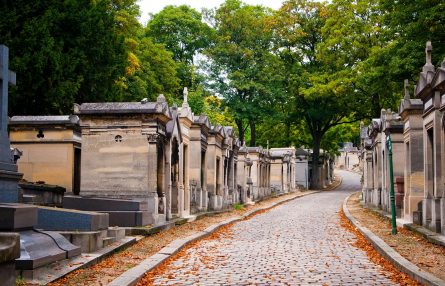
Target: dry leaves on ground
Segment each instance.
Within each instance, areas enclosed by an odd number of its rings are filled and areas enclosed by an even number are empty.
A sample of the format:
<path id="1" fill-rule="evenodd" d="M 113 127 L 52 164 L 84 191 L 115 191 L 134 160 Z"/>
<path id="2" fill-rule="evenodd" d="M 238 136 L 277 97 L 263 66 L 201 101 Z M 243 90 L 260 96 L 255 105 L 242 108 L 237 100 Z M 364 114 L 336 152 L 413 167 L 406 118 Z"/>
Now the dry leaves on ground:
<path id="1" fill-rule="evenodd" d="M 77 270 L 58 280 L 48 285 L 53 286 L 71 286 L 95 286 L 106 285 L 123 273 L 141 262 L 145 259 L 155 254 L 165 246 L 175 240 L 189 236 L 210 226 L 221 222 L 231 218 L 238 217 L 254 209 L 267 207 L 275 203 L 295 197 L 300 196 L 302 192 L 296 192 L 258 202 L 255 205 L 247 206 L 239 210 L 233 210 L 215 215 L 204 217 L 198 220 L 178 226 L 163 232 L 144 238 L 135 244 L 124 250 L 116 253 L 93 266 Z"/>

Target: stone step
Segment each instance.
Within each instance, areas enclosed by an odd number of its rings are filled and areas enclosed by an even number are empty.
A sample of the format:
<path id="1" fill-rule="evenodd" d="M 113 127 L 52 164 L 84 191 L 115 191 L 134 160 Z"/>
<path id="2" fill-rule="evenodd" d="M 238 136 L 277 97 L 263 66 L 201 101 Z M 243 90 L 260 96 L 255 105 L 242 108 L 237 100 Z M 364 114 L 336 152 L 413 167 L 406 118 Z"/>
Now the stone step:
<path id="1" fill-rule="evenodd" d="M 116 238 L 114 237 L 107 237 L 103 238 L 103 247 L 105 247 L 115 242 L 116 242 Z"/>
<path id="2" fill-rule="evenodd" d="M 118 241 L 124 238 L 125 236 L 125 228 L 117 227 L 109 227 L 107 231 L 107 236 L 109 237 L 113 237 Z"/>

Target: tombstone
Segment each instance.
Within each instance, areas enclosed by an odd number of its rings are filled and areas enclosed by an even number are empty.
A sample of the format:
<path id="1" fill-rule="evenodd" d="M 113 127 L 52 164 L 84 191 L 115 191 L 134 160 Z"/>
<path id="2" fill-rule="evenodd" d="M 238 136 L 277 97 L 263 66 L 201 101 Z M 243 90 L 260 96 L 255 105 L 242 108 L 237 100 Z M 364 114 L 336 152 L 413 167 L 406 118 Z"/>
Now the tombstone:
<path id="1" fill-rule="evenodd" d="M 15 73 L 9 70 L 9 51 L 7 47 L 3 45 L 0 45 L 0 120 L 0 202 L 9 202 L 14 203 L 19 201 L 19 194 L 17 184 L 22 176 L 17 170 L 17 166 L 14 162 L 14 159 L 10 149 L 10 144 L 8 134 L 8 123 L 9 119 L 8 114 L 8 88 L 9 84 L 16 85 L 16 77 Z"/>
<path id="2" fill-rule="evenodd" d="M 404 180 L 404 190 L 403 215 L 403 219 L 409 222 L 413 222 L 413 214 L 418 211 L 418 204 L 422 201 L 424 193 L 424 182 L 423 131 L 423 122 L 422 118 L 423 108 L 423 102 L 419 99 L 412 99 L 410 95 L 408 79 L 404 81 L 404 98 L 401 100 L 399 108 L 399 113 L 404 123 L 404 128 L 403 132 L 404 140 L 405 165 Z"/>

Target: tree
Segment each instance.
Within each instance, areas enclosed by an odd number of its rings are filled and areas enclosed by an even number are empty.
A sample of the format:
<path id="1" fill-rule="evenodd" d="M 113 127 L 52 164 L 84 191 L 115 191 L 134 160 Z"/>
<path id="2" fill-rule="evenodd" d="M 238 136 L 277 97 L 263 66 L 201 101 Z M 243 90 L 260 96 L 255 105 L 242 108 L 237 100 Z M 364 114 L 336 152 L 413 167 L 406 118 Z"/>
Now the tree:
<path id="1" fill-rule="evenodd" d="M 318 163 L 323 140 L 326 134 L 335 126 L 358 120 L 360 116 L 361 101 L 360 94 L 354 87 L 355 66 L 349 57 L 340 58 L 334 54 L 332 49 L 327 49 L 322 45 L 329 39 L 323 31 L 324 27 L 330 24 L 328 20 L 335 20 L 335 17 L 329 18 L 331 10 L 324 3 L 291 0 L 284 3 L 277 15 L 277 52 L 285 63 L 285 76 L 286 90 L 294 101 L 294 112 L 289 115 L 298 127 L 298 122 L 302 121 L 302 131 L 310 135 L 310 144 L 313 149 L 311 188 L 319 188 L 317 180 L 319 174 Z"/>
<path id="2" fill-rule="evenodd" d="M 116 33 L 115 11 L 112 4 L 109 0 L 90 1 L 86 0 L 72 1 L 38 1 L 8 0 L 0 2 L 0 37 L 5 45 L 10 46 L 11 62 L 11 68 L 17 72 L 17 88 L 11 90 L 11 106 L 10 110 L 12 114 L 54 114 L 69 113 L 74 102 L 97 101 L 103 101 L 111 99 L 117 93 L 113 83 L 123 72 L 125 65 L 124 39 Z"/>
<path id="3" fill-rule="evenodd" d="M 169 5 L 165 7 L 162 11 L 152 16 L 151 20 L 147 23 L 146 32 L 146 36 L 150 37 L 157 43 L 165 45 L 166 49 L 173 53 L 173 58 L 177 63 L 177 72 L 181 82 L 181 86 L 188 86 L 191 90 L 195 90 L 201 81 L 195 70 L 195 57 L 204 49 L 210 46 L 212 40 L 213 30 L 207 24 L 203 22 L 201 13 L 186 5 L 174 6 Z"/>
<path id="4" fill-rule="evenodd" d="M 280 76 L 274 68 L 278 62 L 276 57 L 271 53 L 272 41 L 272 32 L 270 22 L 272 18 L 271 10 L 258 6 L 247 5 L 237 0 L 227 0 L 210 17 L 216 31 L 216 37 L 215 44 L 204 52 L 210 58 L 208 67 L 210 76 L 209 87 L 214 92 L 223 96 L 227 105 L 233 113 L 238 130 L 240 140 L 244 143 L 246 129 L 250 128 L 250 146 L 256 146 L 256 125 L 264 115 L 264 104 L 272 95 L 273 79 Z"/>

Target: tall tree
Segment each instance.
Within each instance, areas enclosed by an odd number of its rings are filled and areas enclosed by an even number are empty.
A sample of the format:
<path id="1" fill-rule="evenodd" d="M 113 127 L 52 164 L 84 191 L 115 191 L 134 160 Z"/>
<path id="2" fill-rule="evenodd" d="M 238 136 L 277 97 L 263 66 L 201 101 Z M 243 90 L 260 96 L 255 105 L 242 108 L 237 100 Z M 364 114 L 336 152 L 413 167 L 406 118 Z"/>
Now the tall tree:
<path id="1" fill-rule="evenodd" d="M 286 88 L 290 96 L 295 99 L 294 111 L 291 116 L 295 122 L 302 120 L 304 129 L 310 136 L 313 151 L 311 188 L 319 188 L 319 161 L 320 151 L 324 137 L 331 128 L 357 119 L 361 106 L 360 95 L 354 87 L 353 75 L 356 67 L 346 58 L 342 60 L 337 57 L 331 57 L 330 52 L 323 54 L 323 45 L 324 39 L 323 28 L 328 23 L 330 12 L 326 4 L 301 0 L 292 0 L 284 3 L 277 15 L 279 41 L 278 52 L 285 63 Z"/>
<path id="2" fill-rule="evenodd" d="M 188 86 L 191 90 L 195 90 L 200 83 L 201 79 L 196 73 L 195 58 L 202 50 L 210 46 L 212 40 L 213 30 L 203 21 L 201 13 L 186 5 L 176 6 L 169 5 L 153 16 L 147 24 L 146 31 L 146 35 L 150 37 L 157 43 L 165 45 L 166 49 L 172 52 L 174 60 L 178 63 L 177 68 L 178 77 L 180 78 L 182 86 Z"/>
<path id="3" fill-rule="evenodd" d="M 237 0 L 226 0 L 211 17 L 217 34 L 214 46 L 207 50 L 206 54 L 210 59 L 211 88 L 224 97 L 226 103 L 234 114 L 235 121 L 237 125 L 240 139 L 243 143 L 246 128 L 250 127 L 250 146 L 256 146 L 256 125 L 263 116 L 264 100 L 271 96 L 270 84 L 275 75 L 279 76 L 279 73 L 272 73 L 269 67 L 276 66 L 276 57 L 271 53 L 272 41 L 272 32 L 270 22 L 272 18 L 271 11 L 261 6 L 255 6 L 247 5 Z"/>
<path id="4" fill-rule="evenodd" d="M 123 71 L 125 64 L 125 52 L 123 38 L 116 33 L 115 11 L 112 4 L 109 0 L 100 0 L 96 1 L 82 0 L 54 1 L 56 0 L 40 1 L 8 0 L 0 2 L 0 40 L 11 48 L 11 68 L 17 71 L 17 88 L 11 91 L 11 114 L 52 114 L 69 113 L 72 108 L 73 102 L 96 101 L 103 101 L 112 98 L 115 94 L 114 82 Z"/>

